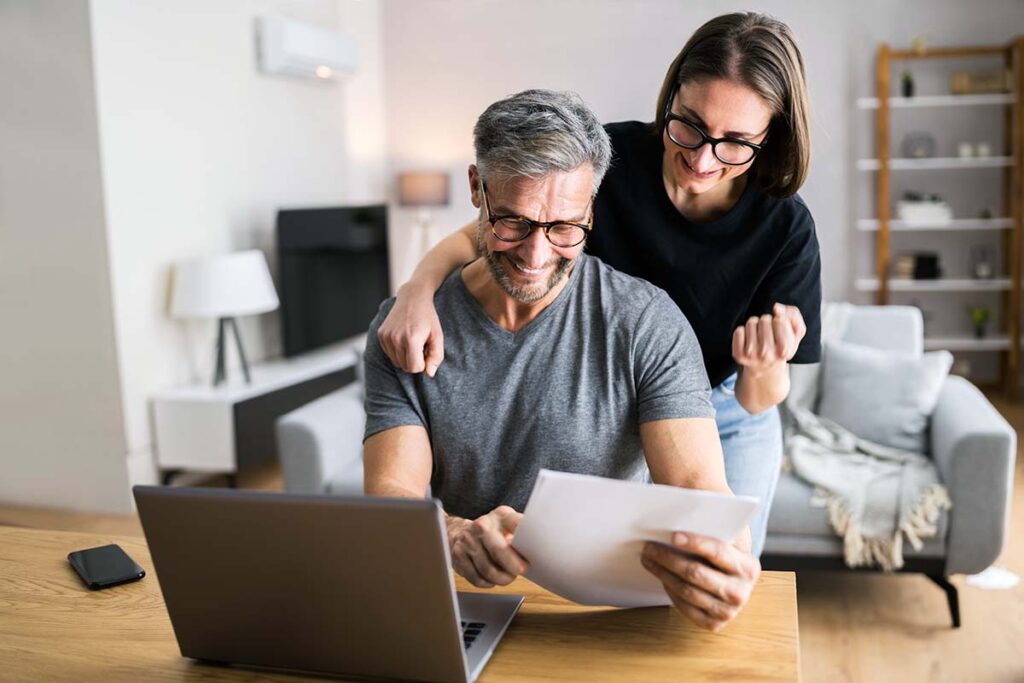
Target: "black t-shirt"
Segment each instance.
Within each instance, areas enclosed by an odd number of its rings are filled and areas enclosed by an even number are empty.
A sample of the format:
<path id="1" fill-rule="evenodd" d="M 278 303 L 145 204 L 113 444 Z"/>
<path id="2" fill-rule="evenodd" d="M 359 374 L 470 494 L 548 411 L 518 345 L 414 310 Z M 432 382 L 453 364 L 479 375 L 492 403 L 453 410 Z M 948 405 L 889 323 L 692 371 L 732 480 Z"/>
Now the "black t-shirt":
<path id="1" fill-rule="evenodd" d="M 811 214 L 799 196 L 780 199 L 766 195 L 750 181 L 734 207 L 724 216 L 711 222 L 693 223 L 681 215 L 667 195 L 662 176 L 663 147 L 661 137 L 653 133 L 650 123 L 623 122 L 606 125 L 615 153 L 596 198 L 594 228 L 588 240 L 588 251 L 616 269 L 640 277 L 665 290 L 685 314 L 698 337 L 711 385 L 716 387 L 738 369 L 731 352 L 733 331 L 750 317 L 770 313 L 775 302 L 799 307 L 808 330 L 791 362 L 812 363 L 820 361 L 820 317 L 821 295 L 819 247 Z"/>

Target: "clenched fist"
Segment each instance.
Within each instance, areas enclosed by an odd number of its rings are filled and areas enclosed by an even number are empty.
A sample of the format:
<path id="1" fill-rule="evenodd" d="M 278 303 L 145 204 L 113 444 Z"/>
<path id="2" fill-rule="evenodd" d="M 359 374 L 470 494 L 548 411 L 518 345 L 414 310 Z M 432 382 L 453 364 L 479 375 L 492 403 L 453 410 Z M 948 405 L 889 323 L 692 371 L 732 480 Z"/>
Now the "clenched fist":
<path id="1" fill-rule="evenodd" d="M 732 342 L 732 355 L 737 364 L 756 373 L 780 362 L 788 362 L 793 358 L 801 341 L 806 333 L 806 325 L 798 308 L 777 303 L 773 307 L 773 315 L 751 316 L 745 325 L 737 327 L 734 332 Z"/>

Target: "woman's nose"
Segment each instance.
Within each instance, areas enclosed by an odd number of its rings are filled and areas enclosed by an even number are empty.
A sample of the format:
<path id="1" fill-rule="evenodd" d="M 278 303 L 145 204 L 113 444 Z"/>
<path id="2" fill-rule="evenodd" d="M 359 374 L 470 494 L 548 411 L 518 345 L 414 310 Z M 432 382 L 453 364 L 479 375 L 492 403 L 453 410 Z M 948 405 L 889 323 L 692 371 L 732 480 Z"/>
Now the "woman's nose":
<path id="1" fill-rule="evenodd" d="M 705 173 L 714 169 L 719 162 L 714 155 L 711 143 L 706 143 L 692 153 L 690 161 L 691 167 L 699 173 Z"/>

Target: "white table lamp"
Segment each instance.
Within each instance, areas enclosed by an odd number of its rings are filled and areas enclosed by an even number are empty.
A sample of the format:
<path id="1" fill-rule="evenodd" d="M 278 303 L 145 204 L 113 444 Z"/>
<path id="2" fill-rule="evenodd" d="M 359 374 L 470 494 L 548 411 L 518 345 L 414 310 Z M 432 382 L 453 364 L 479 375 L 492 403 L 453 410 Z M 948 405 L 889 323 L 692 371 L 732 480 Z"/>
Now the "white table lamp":
<path id="1" fill-rule="evenodd" d="M 398 201 L 401 206 L 419 207 L 416 228 L 419 233 L 419 256 L 423 255 L 431 247 L 431 216 L 428 207 L 447 206 L 449 202 L 449 174 L 444 171 L 399 172 L 397 179 Z"/>
<path id="2" fill-rule="evenodd" d="M 213 380 L 214 387 L 226 379 L 225 353 L 226 349 L 226 329 L 229 325 L 233 331 L 246 382 L 250 382 L 249 370 L 235 318 L 237 316 L 265 313 L 277 309 L 279 302 L 264 254 L 257 249 L 210 258 L 189 261 L 178 264 L 175 269 L 171 308 L 172 316 L 180 318 L 218 318 L 218 334 L 216 350 L 216 367 Z"/>

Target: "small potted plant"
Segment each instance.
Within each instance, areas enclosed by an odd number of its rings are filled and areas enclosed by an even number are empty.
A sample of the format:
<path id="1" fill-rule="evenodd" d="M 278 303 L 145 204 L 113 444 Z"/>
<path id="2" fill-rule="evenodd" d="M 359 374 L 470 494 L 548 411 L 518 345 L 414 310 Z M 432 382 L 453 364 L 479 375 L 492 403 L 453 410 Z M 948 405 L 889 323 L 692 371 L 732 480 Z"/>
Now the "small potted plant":
<path id="1" fill-rule="evenodd" d="M 981 339 L 986 336 L 988 323 L 991 318 L 991 311 L 988 307 L 980 306 L 970 307 L 970 314 L 974 329 L 975 337 Z"/>

